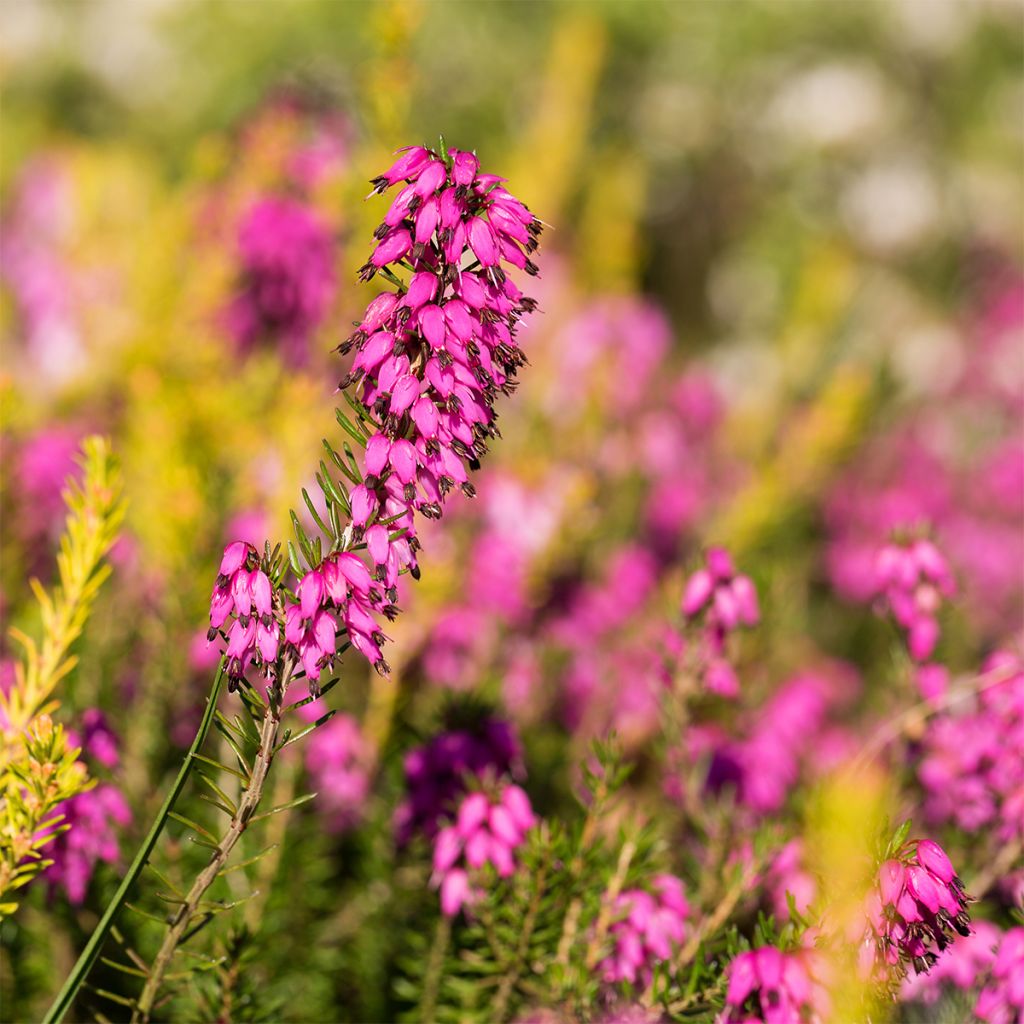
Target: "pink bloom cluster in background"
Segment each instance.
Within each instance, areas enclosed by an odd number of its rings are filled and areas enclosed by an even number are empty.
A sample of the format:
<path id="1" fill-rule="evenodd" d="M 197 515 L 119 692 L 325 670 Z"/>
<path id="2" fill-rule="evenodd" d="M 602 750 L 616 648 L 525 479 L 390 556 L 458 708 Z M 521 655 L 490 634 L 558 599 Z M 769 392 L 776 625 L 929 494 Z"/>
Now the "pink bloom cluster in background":
<path id="1" fill-rule="evenodd" d="M 588 381 L 596 374 L 606 398 L 614 397 L 615 404 L 626 414 L 649 407 L 651 377 L 659 371 L 672 341 L 671 326 L 663 312 L 652 302 L 633 296 L 613 296 L 594 300 L 559 333 L 557 353 L 557 372 L 552 383 L 557 386 L 557 393 L 550 396 L 552 414 L 560 418 L 571 412 L 577 412 L 587 399 L 594 400 L 588 392 Z"/>
<path id="2" fill-rule="evenodd" d="M 962 703 L 930 719 L 920 742 L 920 758 L 917 768 L 918 779 L 924 790 L 924 816 L 934 825 L 953 823 L 971 834 L 990 829 L 1000 842 L 1013 842 L 1024 838 L 1024 666 L 1016 655 L 1002 650 L 991 655 L 984 665 L 974 708 L 965 710 Z"/>
<path id="3" fill-rule="evenodd" d="M 783 683 L 755 713 L 744 730 L 731 737 L 719 724 L 697 724 L 687 732 L 684 749 L 678 750 L 672 772 L 665 781 L 670 796 L 680 797 L 678 770 L 707 759 L 706 787 L 711 793 L 732 789 L 740 810 L 758 818 L 779 812 L 801 779 L 832 768 L 850 754 L 855 742 L 854 734 L 838 722 L 859 690 L 860 682 L 849 666 L 839 664 L 820 670 L 804 672 Z"/>
<path id="4" fill-rule="evenodd" d="M 336 245 L 330 230 L 312 209 L 299 200 L 271 195 L 254 202 L 244 215 L 238 227 L 238 251 L 240 290 L 227 311 L 227 326 L 240 351 L 249 352 L 260 340 L 270 339 L 279 347 L 284 359 L 293 364 L 303 364 L 308 357 L 309 341 L 328 313 L 336 291 L 336 279 L 334 265 Z"/>
<path id="5" fill-rule="evenodd" d="M 45 856 L 54 862 L 42 873 L 49 885 L 51 894 L 61 889 L 73 905 L 82 904 L 98 862 L 114 864 L 119 858 L 118 831 L 130 823 L 132 817 L 130 808 L 119 790 L 114 785 L 102 783 L 58 805 L 54 813 L 64 815 L 63 824 L 71 826 L 45 847 Z M 84 760 L 113 768 L 120 760 L 117 741 L 100 710 L 88 709 L 82 716 L 82 732 L 68 731 L 69 745 L 81 747 Z"/>
<path id="6" fill-rule="evenodd" d="M 965 612 L 999 641 L 1004 623 L 1021 619 L 1023 594 L 1019 567 L 1024 561 L 1024 445 L 1018 428 L 1024 401 L 1024 368 L 1019 357 L 1021 332 L 1024 328 L 1024 286 L 1018 274 L 995 285 L 970 331 L 962 370 L 953 384 L 909 411 L 891 430 L 876 434 L 836 482 L 826 500 L 825 512 L 829 537 L 825 562 L 838 593 L 851 600 L 865 602 L 875 595 L 877 551 L 893 531 L 928 523 L 966 592 Z"/>
<path id="7" fill-rule="evenodd" d="M 598 968 L 605 981 L 611 983 L 625 982 L 643 987 L 649 986 L 654 966 L 669 960 L 686 935 L 686 922 L 690 912 L 682 881 L 672 874 L 660 874 L 651 879 L 651 890 L 631 889 L 621 892 L 615 900 L 613 911 L 615 920 L 609 931 L 615 948 Z"/>
<path id="8" fill-rule="evenodd" d="M 704 684 L 710 692 L 734 699 L 739 693 L 739 683 L 734 669 L 725 655 L 726 639 L 741 626 L 755 626 L 760 618 L 756 590 L 750 578 L 736 572 L 731 556 L 724 549 L 715 547 L 706 552 L 706 565 L 693 573 L 687 581 L 682 600 L 682 611 L 688 621 L 701 621 L 699 660 Z"/>
<path id="9" fill-rule="evenodd" d="M 772 945 L 737 954 L 726 970 L 728 984 L 725 1009 L 718 1019 L 718 1024 L 749 1024 L 759 1021 L 769 1024 L 789 1024 L 818 1021 L 827 1016 L 829 1009 L 827 993 L 816 977 L 817 958 L 811 949 L 785 953 Z"/>
<path id="10" fill-rule="evenodd" d="M 1017 927 L 1009 930 L 1003 935 L 996 951 L 987 983 L 979 995 L 975 1008 L 975 1014 L 987 1024 L 1017 1024 L 1024 1019 L 1024 927 Z"/>
<path id="11" fill-rule="evenodd" d="M 326 723 L 312 732 L 305 742 L 305 761 L 312 785 L 317 795 L 316 802 L 330 832 L 343 832 L 357 825 L 362 817 L 370 791 L 371 781 L 367 766 L 370 750 L 357 722 L 351 715 L 337 714 Z"/>
<path id="12" fill-rule="evenodd" d="M 906 544 L 888 543 L 877 553 L 875 590 L 899 626 L 906 631 L 909 653 L 918 662 L 926 661 L 933 653 L 939 638 L 938 612 L 944 599 L 951 597 L 955 591 L 954 581 L 945 559 L 932 542 L 922 538 Z"/>
<path id="13" fill-rule="evenodd" d="M 802 839 L 793 839 L 783 845 L 773 859 L 765 876 L 765 889 L 770 901 L 771 910 L 777 921 L 785 921 L 789 916 L 789 900 L 791 897 L 797 913 L 806 914 L 818 891 L 818 881 L 806 868 L 804 862 L 804 845 Z"/>
<path id="14" fill-rule="evenodd" d="M 491 865 L 501 879 L 509 876 L 516 870 L 515 853 L 536 821 L 527 794 L 516 784 L 506 784 L 494 798 L 478 791 L 466 795 L 458 807 L 454 823 L 441 829 L 435 838 L 433 860 L 433 883 L 440 888 L 441 909 L 446 916 L 455 916 L 466 905 L 475 901 L 480 895 L 473 889 L 470 873 Z"/>
<path id="15" fill-rule="evenodd" d="M 520 773 L 521 749 L 515 730 L 508 722 L 495 718 L 485 718 L 473 729 L 462 729 L 443 732 L 424 745 L 408 752 L 404 764 L 406 795 L 396 811 L 395 825 L 398 842 L 405 845 L 417 832 L 433 839 L 443 818 L 451 816 L 467 790 L 471 780 Z"/>
<path id="16" fill-rule="evenodd" d="M 922 840 L 900 851 L 898 857 L 886 861 L 880 866 L 876 890 L 869 897 L 867 911 L 869 930 L 863 949 L 862 965 L 867 969 L 883 965 L 905 971 L 908 964 L 918 973 L 927 972 L 952 941 L 954 932 L 964 935 L 971 933 L 966 898 L 962 883 L 942 848 L 932 840 Z"/>

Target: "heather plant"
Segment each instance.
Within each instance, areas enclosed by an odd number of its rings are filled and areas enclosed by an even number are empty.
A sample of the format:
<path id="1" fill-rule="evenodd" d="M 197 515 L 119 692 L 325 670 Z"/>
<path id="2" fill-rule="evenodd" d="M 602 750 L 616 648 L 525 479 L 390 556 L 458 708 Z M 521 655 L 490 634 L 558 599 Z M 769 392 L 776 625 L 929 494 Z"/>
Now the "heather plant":
<path id="1" fill-rule="evenodd" d="M 414 512 L 439 519 L 447 494 L 457 485 L 472 497 L 467 471 L 476 468 L 496 433 L 494 403 L 498 393 L 511 393 L 522 358 L 515 339 L 518 320 L 536 307 L 506 276 L 501 263 L 538 273 L 526 254 L 536 250 L 541 224 L 493 175 L 481 175 L 476 155 L 443 147 L 438 151 L 412 146 L 372 184 L 376 193 L 405 181 L 376 235 L 380 241 L 359 275 L 366 281 L 380 271 L 395 287 L 375 298 L 340 352 L 357 354 L 340 390 L 358 383 L 357 398 L 347 396 L 352 417 L 338 409 L 337 420 L 348 436 L 341 453 L 326 439 L 317 477 L 323 512 L 303 489 L 303 499 L 319 534 L 312 536 L 292 512 L 297 544 L 289 542 L 287 563 L 267 541 L 262 554 L 244 540 L 225 547 L 210 603 L 210 642 L 220 640 L 222 656 L 205 717 L 174 788 L 196 761 L 196 775 L 212 792 L 207 801 L 230 820 L 220 835 L 172 809 L 174 791 L 48 1017 L 61 1019 L 87 975 L 134 877 L 144 865 L 166 816 L 185 824 L 211 857 L 186 891 L 171 885 L 175 909 L 153 962 L 141 972 L 134 952 L 122 969 L 144 979 L 138 999 L 129 1001 L 133 1019 L 150 1020 L 180 944 L 229 905 L 208 901 L 207 892 L 226 871 L 233 850 L 250 824 L 306 802 L 302 796 L 257 815 L 273 762 L 282 751 L 329 721 L 332 711 L 293 733 L 285 724 L 287 714 L 318 700 L 338 679 L 322 685 L 321 678 L 350 647 L 363 655 L 380 674 L 389 674 L 379 616 L 394 621 L 400 574 L 419 576 Z M 465 837 L 467 862 L 476 869 L 489 859 L 510 863 L 499 831 Z M 234 766 L 199 752 L 211 720 L 232 749 Z M 243 713 L 229 718 L 216 708 L 222 674 L 241 699 Z M 513 802 L 516 811 L 504 825 L 522 841 L 528 811 Z M 228 795 L 217 780 L 219 773 L 242 781 L 237 800 Z M 449 872 L 442 899 L 451 914 L 459 904 Z M 306 695 L 286 703 L 289 687 L 303 679 Z M 392 265 L 409 271 L 407 283 L 395 275 Z M 265 694 L 250 678 L 265 680 Z"/>
<path id="2" fill-rule="evenodd" d="M 341 5 L 312 0 L 302 5 L 210 5 L 183 13 L 145 5 L 4 10 L 5 135 L 0 171 L 0 407 L 0 614 L 29 637 L 42 635 L 28 574 L 50 587 L 62 519 L 60 488 L 84 432 L 110 434 L 130 500 L 107 580 L 72 651 L 79 662 L 54 691 L 62 706 L 23 735 L 41 765 L 82 764 L 92 787 L 61 801 L 33 838 L 47 867 L 13 895 L 20 905 L 0 923 L 0 1017 L 6 1019 L 558 1022 L 1016 1021 L 1024 886 L 1021 707 L 1022 405 L 1019 175 L 1012 145 L 1020 44 L 1008 5 L 741 5 L 723 16 L 711 5 Z M 472 154 L 422 146 L 384 159 L 379 140 L 416 137 L 437 123 L 473 139 L 510 183 L 482 174 Z M 0 689 L 10 693 L 20 652 L 0 637 Z M 506 187 L 555 224 L 537 258 L 538 223 Z M 32 44 L 62 23 L 60 54 Z"/>

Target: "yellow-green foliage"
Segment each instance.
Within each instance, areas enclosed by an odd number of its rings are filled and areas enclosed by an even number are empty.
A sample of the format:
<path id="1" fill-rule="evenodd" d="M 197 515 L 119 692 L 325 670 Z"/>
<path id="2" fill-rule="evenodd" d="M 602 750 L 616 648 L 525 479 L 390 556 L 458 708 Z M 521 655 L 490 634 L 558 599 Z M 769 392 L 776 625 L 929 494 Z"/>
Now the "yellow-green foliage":
<path id="1" fill-rule="evenodd" d="M 59 703 L 53 696 L 58 684 L 74 669 L 77 659 L 69 652 L 84 628 L 97 593 L 111 571 L 104 559 L 116 539 L 124 513 L 119 469 L 106 439 L 91 436 L 83 442 L 83 483 L 70 482 L 65 493 L 68 514 L 57 560 L 59 581 L 49 593 L 34 579 L 30 582 L 39 605 L 42 633 L 39 641 L 14 628 L 10 636 L 23 647 L 11 691 L 0 696 L 0 898 L 26 884 L 48 864 L 38 851 L 58 833 L 39 838 L 38 831 L 60 824 L 60 816 L 52 814 L 59 803 L 91 786 L 84 766 L 77 761 L 78 750 L 68 746 L 64 730 L 49 719 Z M 0 917 L 13 912 L 17 902 L 0 902 Z"/>

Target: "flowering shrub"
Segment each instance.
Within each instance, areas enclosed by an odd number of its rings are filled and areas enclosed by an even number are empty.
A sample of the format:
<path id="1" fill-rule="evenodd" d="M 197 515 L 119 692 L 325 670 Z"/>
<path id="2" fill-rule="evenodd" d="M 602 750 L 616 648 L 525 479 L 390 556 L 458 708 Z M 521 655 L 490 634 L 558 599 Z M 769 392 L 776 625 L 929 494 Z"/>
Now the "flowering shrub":
<path id="1" fill-rule="evenodd" d="M 376 11 L 312 0 L 288 22 L 269 5 L 250 20 L 217 5 L 161 26 L 151 71 L 187 37 L 191 73 L 152 99 L 112 38 L 100 88 L 80 91 L 97 61 L 74 63 L 74 77 L 13 71 L 11 153 L 0 170 L 4 421 L 0 497 L 0 810 L 1 1018 L 61 1019 L 487 1022 L 1016 1021 L 1023 1011 L 1024 783 L 1022 328 L 1016 173 L 1000 143 L 1018 78 L 1019 47 L 999 4 L 920 16 L 916 7 L 742 5 L 728 18 L 687 5 L 548 5 L 525 20 L 493 4 L 452 12 L 385 3 Z M 453 123 L 478 149 L 414 144 L 383 158 L 383 141 L 419 135 L 425 118 Z M 103 37 L 104 5 L 86 5 L 66 49 Z M 249 76 L 279 74 L 289 52 L 301 73 L 254 91 Z M 134 10 L 120 12 L 134 51 L 149 56 Z"/>

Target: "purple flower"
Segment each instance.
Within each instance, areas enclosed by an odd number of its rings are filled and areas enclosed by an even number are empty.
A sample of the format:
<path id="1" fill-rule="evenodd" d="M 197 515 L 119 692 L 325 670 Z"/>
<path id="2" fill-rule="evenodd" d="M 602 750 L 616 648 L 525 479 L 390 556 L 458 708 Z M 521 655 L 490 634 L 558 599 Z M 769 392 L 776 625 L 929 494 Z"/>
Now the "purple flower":
<path id="1" fill-rule="evenodd" d="M 509 723 L 493 718 L 486 718 L 473 730 L 459 730 L 441 733 L 427 744 L 412 751 L 405 758 L 406 796 L 396 812 L 395 824 L 399 843 L 406 843 L 419 831 L 431 838 L 435 836 L 443 820 L 451 817 L 472 780 L 491 776 L 500 777 L 518 772 L 522 751 L 513 727 Z"/>

